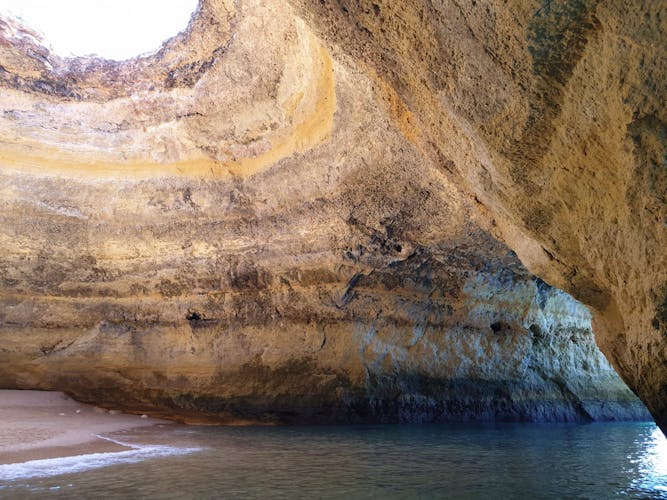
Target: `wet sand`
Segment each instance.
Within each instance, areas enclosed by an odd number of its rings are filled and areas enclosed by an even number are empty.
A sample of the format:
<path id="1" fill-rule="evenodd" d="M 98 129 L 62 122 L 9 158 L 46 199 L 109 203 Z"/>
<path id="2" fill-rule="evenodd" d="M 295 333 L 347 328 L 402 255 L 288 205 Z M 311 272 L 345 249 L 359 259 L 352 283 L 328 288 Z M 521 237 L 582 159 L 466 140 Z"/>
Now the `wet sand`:
<path id="1" fill-rule="evenodd" d="M 0 390 L 0 464 L 16 463 L 32 460 L 98 453 L 122 451 L 130 448 L 99 437 L 110 433 L 167 422 L 155 419 L 107 411 L 77 402 L 62 393 L 56 392 L 34 391 Z"/>

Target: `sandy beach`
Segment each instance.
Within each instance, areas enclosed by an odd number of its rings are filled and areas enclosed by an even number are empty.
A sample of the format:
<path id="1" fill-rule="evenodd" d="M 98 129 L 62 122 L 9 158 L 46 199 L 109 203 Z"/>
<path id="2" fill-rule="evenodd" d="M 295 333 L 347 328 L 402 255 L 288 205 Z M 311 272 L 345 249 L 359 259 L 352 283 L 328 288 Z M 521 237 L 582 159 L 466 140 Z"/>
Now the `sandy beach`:
<path id="1" fill-rule="evenodd" d="M 0 464 L 16 463 L 32 460 L 107 452 L 122 451 L 129 448 L 97 436 L 143 426 L 148 426 L 168 422 L 150 418 L 113 412 L 76 402 L 64 394 L 57 392 L 35 391 L 0 390 Z"/>

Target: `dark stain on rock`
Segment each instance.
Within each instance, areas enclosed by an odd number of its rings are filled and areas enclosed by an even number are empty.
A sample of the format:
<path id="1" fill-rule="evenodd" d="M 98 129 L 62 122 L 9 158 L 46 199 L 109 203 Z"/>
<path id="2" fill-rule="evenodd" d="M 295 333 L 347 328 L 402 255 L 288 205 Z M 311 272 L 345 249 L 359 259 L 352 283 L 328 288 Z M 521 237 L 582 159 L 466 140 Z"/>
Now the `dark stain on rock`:
<path id="1" fill-rule="evenodd" d="M 627 134 L 632 140 L 634 144 L 633 152 L 635 159 L 634 182 L 629 186 L 626 197 L 630 205 L 636 207 L 632 212 L 632 217 L 636 219 L 636 224 L 646 224 L 643 220 L 647 214 L 650 220 L 667 227 L 667 124 L 654 114 L 648 114 L 644 116 L 636 116 L 627 128 Z"/>
<path id="2" fill-rule="evenodd" d="M 663 337 L 667 337 L 667 283 L 665 283 L 662 289 L 662 296 L 656 303 L 656 313 L 652 321 L 652 326 L 657 330 L 662 332 Z"/>
<path id="3" fill-rule="evenodd" d="M 489 326 L 493 333 L 499 335 L 506 334 L 511 332 L 511 327 L 508 323 L 501 321 L 492 322 Z"/>
<path id="4" fill-rule="evenodd" d="M 552 287 L 550 286 L 540 278 L 536 278 L 535 283 L 537 292 L 536 297 L 537 303 L 540 309 L 543 310 L 545 309 L 547 300 L 550 293 L 551 293 Z"/>
<path id="5" fill-rule="evenodd" d="M 214 50 L 209 58 L 202 60 L 193 61 L 170 70 L 165 77 L 163 84 L 166 89 L 172 89 L 178 87 L 192 87 L 200 80 L 213 65 L 217 58 L 221 57 L 226 52 L 226 47 L 219 47 Z"/>

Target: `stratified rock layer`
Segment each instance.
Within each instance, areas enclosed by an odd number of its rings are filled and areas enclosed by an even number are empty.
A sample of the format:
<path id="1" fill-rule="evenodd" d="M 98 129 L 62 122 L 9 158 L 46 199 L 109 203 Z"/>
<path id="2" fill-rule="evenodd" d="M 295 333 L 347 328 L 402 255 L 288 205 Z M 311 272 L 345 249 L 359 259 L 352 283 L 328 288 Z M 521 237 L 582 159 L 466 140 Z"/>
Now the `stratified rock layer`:
<path id="1" fill-rule="evenodd" d="M 561 89 L 558 114 L 537 98 L 550 100 L 550 48 L 532 51 L 533 31 L 514 31 L 519 39 L 500 49 L 494 29 L 508 34 L 530 9 L 498 11 L 513 18 L 477 29 L 442 14 L 425 20 L 415 3 L 397 11 L 390 5 L 295 4 L 301 19 L 285 1 L 204 1 L 188 29 L 151 56 L 119 63 L 93 59 L 62 60 L 41 47 L 36 38 L 11 20 L 0 25 L 0 142 L 0 387 L 65 390 L 81 400 L 191 419 L 277 422 L 439 421 L 456 419 L 577 420 L 643 418 L 644 409 L 594 346 L 590 313 L 583 305 L 528 273 L 500 236 L 535 273 L 575 294 L 596 311 L 605 351 L 659 419 L 664 363 L 663 319 L 644 295 L 664 282 L 663 226 L 631 226 L 630 209 L 641 203 L 660 216 L 663 205 L 649 200 L 639 180 L 620 206 L 616 190 L 578 200 L 588 190 L 606 187 L 595 162 L 580 165 L 581 180 L 567 183 L 580 149 L 557 140 L 560 133 L 580 138 L 581 94 Z M 613 134 L 603 140 L 586 128 L 585 145 L 600 140 L 594 159 L 613 144 L 612 167 L 640 151 L 652 162 L 661 141 L 651 141 L 654 121 L 634 126 L 634 150 Z M 609 283 L 612 263 L 634 308 L 630 315 Z M 440 48 L 455 36 L 465 57 L 441 59 Z M 544 204 L 556 206 L 540 226 L 528 223 Z M 608 329 L 636 317 L 637 327 Z M 533 29 L 548 41 L 553 26 Z M 572 50 L 589 51 L 582 36 Z M 606 240 L 613 216 L 616 239 Z M 646 178 L 659 187 L 661 171 Z M 654 281 L 636 281 L 649 269 Z"/>
<path id="2" fill-rule="evenodd" d="M 372 0 L 320 2 L 313 0 L 291 1 L 325 39 L 356 60 L 364 61 L 392 86 L 416 119 L 410 121 L 414 135 L 423 135 L 433 149 L 428 152 L 442 168 L 461 180 L 498 222 L 496 234 L 509 245 L 532 272 L 584 302 L 593 310 L 597 343 L 617 370 L 647 405 L 663 430 L 667 429 L 667 131 L 667 63 L 665 2 L 648 0 L 635 2 L 584 0 L 513 1 L 509 4 L 486 0 L 429 2 Z"/>
<path id="3" fill-rule="evenodd" d="M 471 419 L 549 420 L 625 419 L 647 417 L 641 404 L 616 376 L 593 342 L 588 311 L 573 299 L 527 274 L 510 251 L 477 228 L 466 224 L 444 244 L 419 245 L 406 241 L 400 232 L 439 217 L 446 200 L 424 213 L 424 205 L 400 193 L 364 200 L 365 187 L 381 170 L 357 172 L 352 188 L 312 200 L 286 200 L 278 186 L 293 177 L 300 162 L 257 177 L 250 192 L 244 183 L 213 181 L 126 182 L 92 185 L 52 179 L 2 185 L 14 193 L 16 209 L 5 213 L 2 227 L 15 229 L 3 238 L 5 248 L 15 245 L 2 260 L 8 289 L 3 295 L 0 380 L 9 387 L 65 388 L 79 399 L 141 411 L 157 411 L 187 419 L 208 418 L 224 421 L 301 422 L 427 421 Z M 60 199 L 61 215 L 34 203 L 35 192 Z M 377 222 L 397 215 L 404 217 L 400 229 Z M 425 171 L 419 185 L 437 187 Z M 22 255 L 20 249 L 39 248 L 35 255 Z M 249 202 L 250 197 L 265 200 L 264 206 Z M 103 213 L 97 200 L 105 200 Z"/>

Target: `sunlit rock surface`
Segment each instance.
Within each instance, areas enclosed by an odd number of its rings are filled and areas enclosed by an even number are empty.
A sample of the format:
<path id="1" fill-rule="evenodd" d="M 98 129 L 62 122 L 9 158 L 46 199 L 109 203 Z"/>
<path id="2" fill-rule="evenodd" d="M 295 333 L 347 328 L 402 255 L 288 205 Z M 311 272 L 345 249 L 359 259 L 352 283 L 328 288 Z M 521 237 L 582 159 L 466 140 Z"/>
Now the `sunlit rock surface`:
<path id="1" fill-rule="evenodd" d="M 121 63 L 92 59 L 61 60 L 40 46 L 37 38 L 9 19 L 0 23 L 0 245 L 0 387 L 64 390 L 81 400 L 195 420 L 204 418 L 228 422 L 322 422 L 483 420 L 583 420 L 643 418 L 646 411 L 594 346 L 589 309 L 526 271 L 517 254 L 537 276 L 566 289 L 593 308 L 599 344 L 659 420 L 665 376 L 664 313 L 654 305 L 664 278 L 664 199 L 650 198 L 647 186 L 664 187 L 664 164 L 643 168 L 663 159 L 655 88 L 636 92 L 646 97 L 615 108 L 605 105 L 630 84 L 614 81 L 623 62 L 604 54 L 605 70 L 588 62 L 580 71 L 608 71 L 609 82 L 596 89 L 585 73 L 568 88 L 575 71 L 554 91 L 551 70 L 532 47 L 527 25 L 539 6 L 500 10 L 504 22 L 490 23 L 491 10 L 470 13 L 469 19 L 419 14 L 416 4 L 346 4 L 261 1 L 205 1 L 188 28 L 152 56 Z M 635 122 L 632 141 L 624 135 L 634 108 L 652 104 L 657 117 Z M 572 50 L 598 57 L 583 34 Z M 460 51 L 446 57 L 434 40 Z M 660 49 L 639 47 L 643 51 L 657 59 Z M 529 222 L 547 208 L 540 226 Z"/>
<path id="2" fill-rule="evenodd" d="M 292 0 L 298 11 L 321 36 L 353 60 L 365 62 L 395 90 L 412 114 L 412 134 L 425 137 L 426 152 L 450 178 L 458 178 L 494 216 L 498 226 L 494 233 L 515 250 L 524 264 L 535 274 L 587 304 L 593 312 L 597 343 L 621 375 L 645 402 L 663 430 L 667 429 L 667 96 L 667 23 L 664 1 L 516 0 L 508 3 L 484 0 L 430 2 L 369 0 L 351 1 Z"/>

